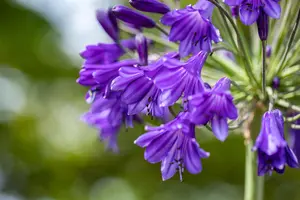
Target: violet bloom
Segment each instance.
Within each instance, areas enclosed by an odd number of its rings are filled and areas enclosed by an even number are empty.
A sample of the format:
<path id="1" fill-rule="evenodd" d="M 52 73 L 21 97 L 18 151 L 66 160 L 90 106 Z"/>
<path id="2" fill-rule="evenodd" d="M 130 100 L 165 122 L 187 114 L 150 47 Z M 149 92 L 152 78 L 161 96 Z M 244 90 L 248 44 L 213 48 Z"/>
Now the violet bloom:
<path id="1" fill-rule="evenodd" d="M 267 45 L 266 48 L 266 55 L 269 59 L 272 55 L 272 47 L 269 45 Z"/>
<path id="2" fill-rule="evenodd" d="M 260 133 L 256 140 L 254 148 L 258 154 L 258 175 L 262 176 L 267 173 L 271 174 L 273 170 L 280 174 L 284 173 L 286 164 L 293 168 L 298 168 L 298 161 L 295 155 L 288 145 L 284 137 L 284 120 L 280 110 L 272 110 L 274 111 L 269 111 L 265 113 L 262 119 L 262 125 Z"/>
<path id="3" fill-rule="evenodd" d="M 191 53 L 196 54 L 201 50 L 207 51 L 211 51 L 212 41 L 216 43 L 220 42 L 221 40 L 219 31 L 214 27 L 210 20 L 202 16 L 203 10 L 201 10 L 196 7 L 190 5 L 185 8 L 178 10 L 174 10 L 164 15 L 161 20 L 161 23 L 168 26 L 171 26 L 171 32 L 170 30 L 169 40 L 175 42 L 180 41 L 179 51 L 181 57 L 185 57 Z M 207 14 L 206 12 L 203 13 Z"/>
<path id="4" fill-rule="evenodd" d="M 129 0 L 129 4 L 130 3 L 132 7 L 136 8 L 136 9 L 141 11 L 155 13 L 164 14 L 170 11 L 170 8 L 165 4 L 157 0 Z"/>
<path id="5" fill-rule="evenodd" d="M 260 39 L 263 41 L 267 40 L 269 32 L 269 17 L 261 8 L 261 11 L 257 20 L 257 24 L 258 32 Z"/>
<path id="6" fill-rule="evenodd" d="M 239 6 L 231 6 L 230 10 L 231 8 L 231 15 L 236 18 L 239 16 Z"/>
<path id="7" fill-rule="evenodd" d="M 119 76 L 112 81 L 111 88 L 112 90 L 121 92 L 121 97 L 122 101 L 128 105 L 128 115 L 132 115 L 137 114 L 144 111 L 152 116 L 163 118 L 167 117 L 168 113 L 168 108 L 163 108 L 158 105 L 157 100 L 161 92 L 154 84 L 152 80 L 142 68 L 132 67 L 122 67 L 119 71 Z"/>
<path id="8" fill-rule="evenodd" d="M 162 92 L 154 83 L 153 80 L 162 69 L 163 69 L 164 61 L 170 58 L 174 59 L 178 55 L 175 53 L 171 53 L 164 56 L 159 60 L 154 62 L 147 66 L 137 67 L 122 67 L 119 71 L 119 76 L 112 81 L 111 88 L 112 90 L 121 92 L 121 97 L 122 101 L 128 105 L 128 114 L 130 115 L 137 114 L 141 112 L 146 112 L 147 114 L 167 120 L 169 117 L 169 111 L 167 107 L 161 107 L 158 102 L 158 99 Z"/>
<path id="9" fill-rule="evenodd" d="M 156 23 L 150 18 L 125 6 L 120 5 L 112 7 L 112 10 L 115 16 L 120 20 L 134 25 L 138 27 L 153 28 L 156 26 Z"/>
<path id="10" fill-rule="evenodd" d="M 281 12 L 281 8 L 279 2 L 281 0 L 224 0 L 225 3 L 230 6 L 240 6 L 240 18 L 242 22 L 246 25 L 250 25 L 257 21 L 259 17 L 260 14 L 264 13 L 268 16 L 276 19 L 280 18 Z"/>
<path id="11" fill-rule="evenodd" d="M 201 79 L 201 71 L 204 64 L 209 53 L 202 51 L 201 50 L 198 54 L 192 57 L 186 62 L 181 62 L 176 59 L 169 58 L 165 60 L 164 65 L 164 69 L 160 71 L 154 79 L 155 85 L 163 91 L 161 95 L 159 100 L 162 107 L 174 105 L 178 99 L 183 96 L 186 100 L 188 96 L 198 93 L 203 92 L 205 89 L 203 81 Z"/>
<path id="12" fill-rule="evenodd" d="M 143 34 L 139 33 L 140 34 L 137 34 L 135 38 L 136 42 L 136 46 L 138 55 L 139 55 L 140 65 L 147 65 L 148 63 L 148 42 L 146 38 Z"/>
<path id="13" fill-rule="evenodd" d="M 110 9 L 107 11 L 101 10 L 97 10 L 96 15 L 96 17 L 98 21 L 106 32 L 114 41 L 118 41 L 119 39 L 119 30 L 116 18 L 113 14 L 111 9 Z"/>
<path id="14" fill-rule="evenodd" d="M 85 64 L 106 64 L 110 63 L 115 62 L 122 56 L 123 56 L 125 52 L 115 43 L 111 44 L 98 43 L 100 44 L 94 45 L 87 45 L 85 50 L 80 53 L 80 56 L 85 59 Z M 135 39 L 128 39 L 126 40 L 121 40 L 120 43 L 125 49 L 134 50 L 136 49 Z"/>
<path id="15" fill-rule="evenodd" d="M 203 125 L 211 121 L 212 129 L 214 134 L 220 141 L 224 141 L 228 135 L 228 128 L 227 119 L 235 120 L 238 116 L 238 112 L 233 102 L 233 98 L 230 92 L 230 87 L 231 83 L 230 79 L 226 78 L 222 78 L 215 85 L 212 90 L 207 90 L 202 93 L 197 94 L 188 98 L 189 102 L 190 112 L 191 121 L 196 124 Z"/>
<path id="16" fill-rule="evenodd" d="M 80 71 L 80 76 L 77 80 L 78 83 L 84 86 L 91 86 L 107 87 L 114 78 L 118 76 L 118 71 L 121 67 L 126 66 L 131 66 L 139 63 L 135 60 L 123 60 L 123 61 L 106 64 L 84 64 L 81 70 Z"/>
<path id="17" fill-rule="evenodd" d="M 198 0 L 198 1 L 193 7 L 193 8 L 198 9 L 201 14 L 202 17 L 209 19 L 211 19 L 213 11 L 215 7 L 214 4 L 213 4 L 207 0 Z"/>
<path id="18" fill-rule="evenodd" d="M 295 154 L 299 161 L 300 159 L 300 130 L 298 129 L 294 129 L 290 128 L 289 133 L 290 133 L 291 147 L 293 150 Z M 300 125 L 300 119 L 298 119 L 298 120 L 294 122 L 294 124 L 299 125 Z"/>
<path id="19" fill-rule="evenodd" d="M 275 76 L 272 81 L 272 88 L 276 90 L 278 90 L 280 86 L 280 78 L 277 76 Z"/>
<path id="20" fill-rule="evenodd" d="M 118 149 L 117 142 L 117 138 L 120 128 L 124 122 L 128 128 L 133 126 L 132 122 L 133 116 L 128 116 L 126 106 L 120 100 L 118 93 L 111 93 L 108 99 L 103 97 L 103 93 L 97 93 L 93 102 L 91 105 L 90 111 L 86 113 L 82 116 L 82 120 L 86 123 L 93 127 L 97 128 L 99 131 L 99 138 L 107 143 L 107 148 L 117 153 Z"/>
<path id="21" fill-rule="evenodd" d="M 162 179 L 165 180 L 169 179 L 174 176 L 175 172 L 179 172 L 181 182 L 182 180 L 182 174 L 185 169 L 192 174 L 196 174 L 201 172 L 202 168 L 201 159 L 209 157 L 209 153 L 201 149 L 195 138 L 195 126 L 187 120 L 186 113 L 180 113 L 175 119 L 168 123 L 157 127 L 152 127 L 146 126 L 146 131 L 149 131 L 138 138 L 134 143 L 143 148 L 146 148 L 144 155 L 145 160 L 151 163 L 156 163 L 161 162 L 161 167 Z"/>

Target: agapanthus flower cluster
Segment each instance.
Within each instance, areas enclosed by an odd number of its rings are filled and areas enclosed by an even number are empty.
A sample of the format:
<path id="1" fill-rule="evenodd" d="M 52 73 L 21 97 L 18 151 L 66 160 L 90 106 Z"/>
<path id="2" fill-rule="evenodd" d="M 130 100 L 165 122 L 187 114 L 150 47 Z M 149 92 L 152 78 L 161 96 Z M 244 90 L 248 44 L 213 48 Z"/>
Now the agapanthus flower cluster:
<path id="1" fill-rule="evenodd" d="M 283 173 L 286 165 L 294 168 L 298 168 L 298 161 L 292 149 L 298 150 L 299 143 L 293 142 L 293 148 L 289 147 L 284 134 L 284 117 L 281 111 L 273 109 L 280 92 L 280 74 L 274 78 L 272 83 L 268 83 L 269 87 L 268 98 L 266 92 L 265 76 L 262 78 L 263 90 L 257 88 L 259 80 L 255 74 L 255 70 L 250 70 L 252 63 L 247 61 L 247 53 L 243 50 L 230 51 L 244 43 L 237 32 L 237 45 L 227 48 L 229 44 L 226 37 L 222 47 L 221 33 L 213 23 L 213 14 L 218 8 L 223 16 L 230 16 L 217 0 L 200 0 L 183 8 L 175 9 L 158 0 L 128 0 L 132 8 L 121 5 L 117 5 L 107 10 L 97 10 L 96 19 L 113 41 L 109 44 L 101 43 L 87 46 L 85 50 L 80 54 L 85 61 L 79 74 L 78 83 L 88 88 L 86 100 L 90 105 L 90 109 L 81 119 L 99 131 L 100 139 L 106 142 L 109 150 L 118 151 L 117 138 L 122 126 L 133 127 L 135 122 L 148 124 L 145 127 L 146 132 L 133 142 L 140 147 L 145 148 L 144 159 L 150 163 L 161 163 L 161 172 L 163 181 L 169 179 L 178 173 L 182 181 L 184 169 L 193 175 L 202 172 L 201 158 L 207 158 L 211 155 L 201 148 L 198 142 L 201 138 L 198 128 L 207 127 L 217 139 L 224 142 L 228 136 L 231 129 L 243 130 L 244 122 L 251 123 L 250 112 L 254 113 L 253 108 L 261 108 L 266 111 L 265 107 L 260 105 L 269 105 L 269 111 L 264 114 L 260 133 L 253 148 L 257 153 L 258 175 L 270 174 L 274 170 L 279 173 Z M 281 11 L 278 0 L 225 0 L 224 4 L 230 5 L 233 17 L 239 17 L 244 24 L 249 25 L 257 22 L 260 39 L 265 42 L 268 38 L 269 22 L 269 17 L 279 19 Z M 223 50 L 230 54 L 230 58 L 223 62 L 215 53 L 218 49 Z M 270 62 L 272 46 L 268 46 L 263 55 L 265 67 L 266 61 Z M 144 117 L 148 115 L 161 121 L 161 126 L 154 126 Z M 160 20 L 156 21 L 142 12 L 157 14 Z M 120 34 L 124 30 L 128 35 L 126 39 L 121 39 Z M 159 43 L 174 49 L 162 48 L 155 48 Z M 151 37 L 152 32 L 158 32 L 160 36 Z M 294 129 L 290 132 L 297 138 Z M 231 36 L 231 42 L 235 43 L 235 38 Z M 205 69 L 212 74 L 204 73 Z M 147 29 L 153 29 L 150 34 Z M 239 65 L 245 65 L 244 69 Z M 246 141 L 250 138 L 245 136 Z"/>

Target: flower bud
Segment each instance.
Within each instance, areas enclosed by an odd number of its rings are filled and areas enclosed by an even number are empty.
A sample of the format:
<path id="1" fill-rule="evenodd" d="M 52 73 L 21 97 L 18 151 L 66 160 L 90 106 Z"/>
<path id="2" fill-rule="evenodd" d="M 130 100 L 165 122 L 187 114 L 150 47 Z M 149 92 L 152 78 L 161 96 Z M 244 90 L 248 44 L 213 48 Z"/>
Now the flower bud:
<path id="1" fill-rule="evenodd" d="M 272 81 L 272 85 L 273 89 L 278 89 L 280 86 L 280 78 L 277 76 L 275 76 Z"/>
<path id="2" fill-rule="evenodd" d="M 138 27 L 152 28 L 155 27 L 156 23 L 150 18 L 144 15 L 129 8 L 125 6 L 119 5 L 118 6 L 114 6 L 112 10 L 114 15 L 120 20 L 124 22 L 132 24 Z"/>
<path id="3" fill-rule="evenodd" d="M 148 64 L 148 43 L 147 39 L 144 36 L 144 35 L 140 33 L 141 34 L 137 34 L 135 38 L 136 42 L 136 46 L 137 50 L 139 56 L 140 64 L 144 66 Z"/>
<path id="4" fill-rule="evenodd" d="M 239 15 L 239 6 L 231 6 L 231 13 L 233 17 L 237 18 Z"/>
<path id="5" fill-rule="evenodd" d="M 97 10 L 96 13 L 96 17 L 98 21 L 106 32 L 114 41 L 118 41 L 119 39 L 119 30 L 116 18 L 113 14 L 111 9 L 110 9 L 107 11 L 101 10 Z"/>
<path id="6" fill-rule="evenodd" d="M 157 13 L 164 14 L 170 11 L 170 8 L 165 4 L 157 0 L 129 0 L 129 4 L 130 3 L 132 7 L 136 8 L 138 10 L 146 12 Z"/>
<path id="7" fill-rule="evenodd" d="M 269 45 L 267 45 L 266 48 L 266 55 L 269 59 L 271 57 L 272 53 L 272 47 Z"/>
<path id="8" fill-rule="evenodd" d="M 263 41 L 267 40 L 268 36 L 269 28 L 269 18 L 267 14 L 262 10 L 261 11 L 257 20 L 257 24 L 259 36 L 262 41 Z"/>

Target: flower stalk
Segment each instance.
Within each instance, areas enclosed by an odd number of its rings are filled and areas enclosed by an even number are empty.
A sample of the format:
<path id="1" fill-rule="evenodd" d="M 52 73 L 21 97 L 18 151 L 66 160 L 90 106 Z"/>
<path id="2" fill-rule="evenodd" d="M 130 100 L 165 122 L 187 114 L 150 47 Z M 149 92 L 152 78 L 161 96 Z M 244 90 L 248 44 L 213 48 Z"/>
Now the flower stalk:
<path id="1" fill-rule="evenodd" d="M 266 95 L 266 68 L 267 70 L 266 61 L 266 40 L 263 40 L 262 43 L 263 60 L 262 69 L 262 87 L 263 99 L 265 99 Z"/>

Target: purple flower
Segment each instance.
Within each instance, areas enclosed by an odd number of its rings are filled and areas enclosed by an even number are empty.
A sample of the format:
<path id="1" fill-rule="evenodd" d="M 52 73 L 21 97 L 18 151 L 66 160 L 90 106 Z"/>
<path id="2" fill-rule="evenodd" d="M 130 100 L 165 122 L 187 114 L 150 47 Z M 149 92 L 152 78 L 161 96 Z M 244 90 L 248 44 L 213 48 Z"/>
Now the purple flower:
<path id="1" fill-rule="evenodd" d="M 118 41 L 119 39 L 119 30 L 116 18 L 115 17 L 113 14 L 111 9 L 107 10 L 109 11 L 99 10 L 97 10 L 96 14 L 96 18 L 103 28 L 107 33 L 114 41 Z"/>
<path id="2" fill-rule="evenodd" d="M 231 83 L 230 79 L 226 78 L 222 78 L 215 85 L 212 90 L 207 90 L 203 92 L 190 97 L 189 96 L 189 101 L 190 113 L 191 121 L 196 124 L 203 125 L 211 121 L 212 128 L 213 132 L 219 141 L 223 141 L 227 138 L 228 134 L 228 128 L 227 119 L 235 120 L 238 116 L 237 108 L 235 106 L 233 102 L 233 98 L 230 92 L 230 87 Z"/>
<path id="3" fill-rule="evenodd" d="M 210 2 L 207 0 L 198 0 L 198 1 L 193 7 L 193 8 L 198 9 L 202 17 L 209 19 L 211 19 L 213 11 L 215 6 Z"/>
<path id="4" fill-rule="evenodd" d="M 201 172 L 202 170 L 201 158 L 205 158 L 209 157 L 209 153 L 201 149 L 195 138 L 195 126 L 188 121 L 186 117 L 186 113 L 180 113 L 174 120 L 166 124 L 162 125 L 158 127 L 152 127 L 146 126 L 147 133 L 139 137 L 135 142 L 139 147 L 146 148 L 144 155 L 145 160 L 151 163 L 156 163 L 161 162 L 161 167 L 162 179 L 165 180 L 170 179 L 178 171 L 180 175 L 180 180 L 182 180 L 182 174 L 185 169 L 192 174 L 196 174 Z"/>
<path id="5" fill-rule="evenodd" d="M 85 59 L 85 64 L 108 64 L 114 62 L 115 62 L 125 53 L 116 43 L 110 44 L 98 43 L 100 44 L 94 45 L 90 45 L 86 46 L 86 49 L 80 53 L 81 57 Z M 128 39 L 127 40 L 123 40 L 119 43 L 126 49 L 135 50 L 136 48 L 135 39 Z"/>
<path id="6" fill-rule="evenodd" d="M 236 18 L 239 16 L 239 6 L 231 6 L 231 15 Z"/>
<path id="7" fill-rule="evenodd" d="M 293 150 L 295 154 L 299 161 L 300 159 L 300 130 L 298 129 L 294 129 L 290 128 L 289 133 L 290 133 L 291 147 Z M 298 120 L 294 122 L 294 124 L 299 125 L 300 125 L 300 119 L 298 119 Z"/>
<path id="8" fill-rule="evenodd" d="M 269 31 L 269 18 L 267 14 L 261 9 L 261 11 L 257 20 L 257 24 L 259 36 L 262 41 L 263 41 L 267 40 Z"/>
<path id="9" fill-rule="evenodd" d="M 126 126 L 133 127 L 132 121 L 134 116 L 128 116 L 127 113 L 126 106 L 120 100 L 118 93 L 112 93 L 108 98 L 104 98 L 102 92 L 98 92 L 95 96 L 89 112 L 88 112 L 82 116 L 82 120 L 91 126 L 96 127 L 99 131 L 99 135 L 101 140 L 107 142 L 107 148 L 115 152 L 119 151 L 118 150 L 117 142 L 117 138 L 120 128 L 125 121 Z"/>
<path id="10" fill-rule="evenodd" d="M 162 17 L 161 22 L 163 24 L 171 27 L 169 38 L 170 41 L 180 41 L 179 51 L 181 57 L 185 57 L 191 53 L 196 54 L 201 50 L 207 51 L 211 51 L 212 40 L 217 43 L 221 41 L 219 32 L 208 19 L 201 15 L 201 11 L 202 13 L 204 12 L 190 5 L 185 8 L 180 10 L 175 10 L 170 12 L 166 14 Z"/>
<path id="11" fill-rule="evenodd" d="M 298 168 L 298 161 L 295 155 L 292 150 L 288 147 L 287 143 L 284 137 L 284 120 L 280 110 L 274 110 L 265 113 L 262 120 L 262 125 L 260 133 L 256 140 L 255 147 L 254 145 L 254 150 L 257 150 L 258 156 L 258 175 L 261 176 L 267 173 L 272 173 L 273 170 L 280 174 L 284 172 L 286 164 L 293 168 Z"/>
<path id="12" fill-rule="evenodd" d="M 224 0 L 225 3 L 230 6 L 240 6 L 240 18 L 242 22 L 246 25 L 250 25 L 257 21 L 261 12 L 263 12 L 268 16 L 276 19 L 280 18 L 281 12 L 281 8 L 279 2 L 281 0 Z"/>
<path id="13" fill-rule="evenodd" d="M 146 38 L 145 38 L 143 34 L 139 33 L 140 34 L 137 34 L 135 38 L 136 40 L 136 45 L 138 56 L 139 54 L 140 65 L 147 65 L 148 63 L 148 42 Z"/>
<path id="14" fill-rule="evenodd" d="M 138 61 L 134 60 L 123 60 L 123 61 L 106 64 L 84 64 L 81 70 L 80 71 L 80 76 L 77 80 L 78 83 L 85 86 L 94 86 L 105 87 L 110 84 L 110 83 L 114 78 L 118 76 L 118 71 L 121 67 L 126 66 L 131 66 L 139 63 Z"/>
<path id="15" fill-rule="evenodd" d="M 147 66 L 137 67 L 122 67 L 119 71 L 119 76 L 113 80 L 111 85 L 111 89 L 115 91 L 120 91 L 122 95 L 121 96 L 122 101 L 128 105 L 128 114 L 130 115 L 137 114 L 141 112 L 144 112 L 153 116 L 161 118 L 167 120 L 169 117 L 169 111 L 167 107 L 161 107 L 158 102 L 158 99 L 162 92 L 154 83 L 153 80 L 157 75 L 164 67 L 164 63 L 166 59 L 171 58 L 175 59 L 178 54 L 174 53 L 167 54 L 157 61 L 154 62 Z"/>
<path id="16" fill-rule="evenodd" d="M 204 84 L 200 77 L 202 68 L 206 60 L 208 53 L 201 50 L 198 54 L 192 57 L 186 62 L 181 62 L 176 59 L 171 58 L 167 58 L 164 63 L 164 69 L 160 71 L 154 79 L 155 85 L 163 91 L 160 97 L 159 101 L 159 105 L 163 107 L 172 105 L 182 96 L 186 98 L 191 95 L 201 92 L 205 90 Z"/>
<path id="17" fill-rule="evenodd" d="M 156 26 L 156 23 L 150 18 L 144 15 L 129 8 L 125 6 L 119 5 L 118 6 L 114 6 L 112 9 L 114 15 L 120 20 L 134 25 L 138 27 L 152 28 Z"/>
<path id="18" fill-rule="evenodd" d="M 129 2 L 131 5 L 132 6 L 138 10 L 146 12 L 157 13 L 164 14 L 170 11 L 170 8 L 165 4 L 157 0 L 129 0 Z"/>
<path id="19" fill-rule="evenodd" d="M 272 53 L 272 47 L 269 45 L 267 45 L 266 48 L 266 55 L 269 59 L 271 57 Z"/>
<path id="20" fill-rule="evenodd" d="M 163 118 L 168 117 L 169 112 L 167 108 L 163 108 L 158 105 L 157 100 L 161 92 L 154 84 L 150 77 L 146 75 L 148 73 L 142 69 L 144 68 L 130 67 L 122 67 L 119 71 L 119 76 L 112 81 L 111 88 L 112 90 L 121 92 L 121 98 L 124 103 L 128 105 L 128 115 L 132 115 L 137 114 L 143 111 L 153 116 Z"/>
<path id="21" fill-rule="evenodd" d="M 280 85 L 280 78 L 277 76 L 275 76 L 272 81 L 272 88 L 275 89 L 279 89 Z"/>

